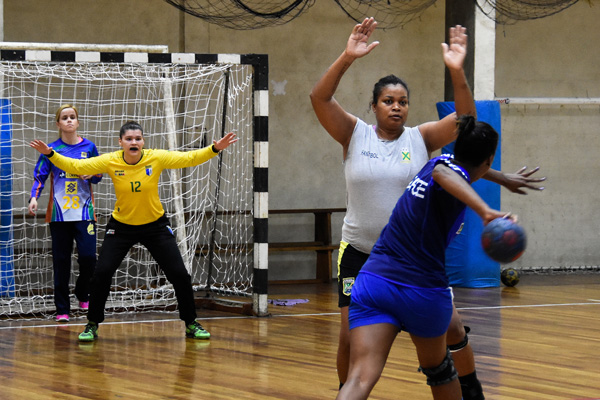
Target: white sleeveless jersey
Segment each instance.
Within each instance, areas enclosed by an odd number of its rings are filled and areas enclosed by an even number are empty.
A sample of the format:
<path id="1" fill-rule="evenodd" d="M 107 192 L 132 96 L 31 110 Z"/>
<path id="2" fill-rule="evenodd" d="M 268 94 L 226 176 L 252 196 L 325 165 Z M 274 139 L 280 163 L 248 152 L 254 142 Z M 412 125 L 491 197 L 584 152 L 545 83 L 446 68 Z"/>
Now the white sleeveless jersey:
<path id="1" fill-rule="evenodd" d="M 391 141 L 380 139 L 377 135 L 374 127 L 358 119 L 348 149 L 344 167 L 347 195 L 347 209 L 342 230 L 342 241 L 347 242 L 361 252 L 370 253 L 383 228 L 387 223 L 396 203 L 411 180 L 430 159 L 422 135 L 417 127 L 405 127 L 403 133 L 398 139 Z"/>

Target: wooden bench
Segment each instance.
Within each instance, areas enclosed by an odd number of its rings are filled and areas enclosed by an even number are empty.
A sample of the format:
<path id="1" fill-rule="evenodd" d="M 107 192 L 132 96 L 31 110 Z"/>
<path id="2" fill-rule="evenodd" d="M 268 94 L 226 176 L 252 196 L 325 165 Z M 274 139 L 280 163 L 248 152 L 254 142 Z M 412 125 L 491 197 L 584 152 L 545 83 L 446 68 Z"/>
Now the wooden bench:
<path id="1" fill-rule="evenodd" d="M 331 217 L 334 212 L 346 212 L 346 208 L 323 208 L 321 209 L 291 209 L 269 210 L 269 215 L 290 214 L 314 214 L 314 241 L 306 242 L 269 242 L 269 253 L 274 252 L 305 251 L 315 251 L 317 256 L 316 265 L 316 277 L 315 281 L 328 283 L 332 281 L 332 253 L 339 248 L 339 243 L 332 243 Z"/>
<path id="2" fill-rule="evenodd" d="M 339 243 L 332 243 L 332 238 L 331 217 L 333 213 L 345 213 L 347 208 L 317 208 L 313 209 L 289 209 L 269 210 L 269 215 L 298 214 L 314 214 L 314 241 L 272 242 L 269 243 L 269 253 L 283 252 L 304 251 L 315 251 L 317 256 L 316 263 L 316 278 L 313 280 L 302 280 L 302 282 L 321 282 L 330 283 L 332 280 L 332 253 L 339 248 Z M 197 247 L 196 252 L 196 256 L 205 257 L 209 251 L 208 245 L 204 244 Z M 236 248 L 240 251 L 246 251 L 250 243 L 236 245 Z M 46 215 L 40 213 L 37 217 L 43 221 Z M 232 213 L 227 211 L 220 211 L 221 214 Z M 25 218 L 33 218 L 30 215 Z M 289 281 L 289 283 L 293 283 L 297 281 Z"/>

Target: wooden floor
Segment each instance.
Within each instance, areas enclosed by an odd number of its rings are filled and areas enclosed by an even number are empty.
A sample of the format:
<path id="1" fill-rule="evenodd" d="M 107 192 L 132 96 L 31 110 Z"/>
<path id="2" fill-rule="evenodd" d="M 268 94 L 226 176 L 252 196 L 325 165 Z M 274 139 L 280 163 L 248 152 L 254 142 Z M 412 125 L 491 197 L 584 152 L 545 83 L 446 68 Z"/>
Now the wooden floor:
<path id="1" fill-rule="evenodd" d="M 183 337 L 183 323 L 173 314 L 142 313 L 132 317 L 110 318 L 100 326 L 98 342 L 90 344 L 78 344 L 77 337 L 85 322 L 83 318 L 74 319 L 68 324 L 59 325 L 51 321 L 0 321 L 0 400 L 49 399 L 334 399 L 337 392 L 335 357 L 339 324 L 334 285 L 272 285 L 269 296 L 274 300 L 307 299 L 306 303 L 284 306 L 270 305 L 271 317 L 257 318 L 199 309 L 200 320 L 213 335 L 211 341 L 194 341 Z M 600 399 L 600 274 L 583 275 L 524 276 L 516 288 L 455 289 L 456 303 L 464 322 L 472 328 L 470 339 L 475 350 L 479 376 L 488 400 L 516 399 L 531 400 Z M 424 376 L 418 372 L 415 352 L 406 334 L 399 334 L 382 377 L 372 393 L 371 399 L 432 399 Z"/>

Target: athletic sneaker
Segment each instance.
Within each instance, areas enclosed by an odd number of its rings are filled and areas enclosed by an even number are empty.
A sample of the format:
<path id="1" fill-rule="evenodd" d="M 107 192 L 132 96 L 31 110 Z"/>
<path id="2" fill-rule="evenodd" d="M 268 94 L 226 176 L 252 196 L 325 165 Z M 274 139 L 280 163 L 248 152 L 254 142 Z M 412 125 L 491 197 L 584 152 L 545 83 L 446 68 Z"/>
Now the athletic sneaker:
<path id="1" fill-rule="evenodd" d="M 61 314 L 56 316 L 56 321 L 59 322 L 69 322 L 69 315 L 67 314 Z"/>
<path id="2" fill-rule="evenodd" d="M 197 321 L 194 321 L 194 322 L 188 325 L 187 325 L 185 333 L 187 338 L 202 339 L 209 339 L 210 337 L 210 333 L 203 328 Z"/>
<path id="3" fill-rule="evenodd" d="M 90 342 L 95 341 L 98 337 L 97 331 L 98 329 L 98 324 L 97 324 L 93 322 L 88 322 L 85 327 L 84 331 L 78 337 L 79 341 L 86 342 Z"/>
<path id="4" fill-rule="evenodd" d="M 79 308 L 84 310 L 88 310 L 89 306 L 89 301 L 81 302 L 80 300 L 79 304 Z"/>

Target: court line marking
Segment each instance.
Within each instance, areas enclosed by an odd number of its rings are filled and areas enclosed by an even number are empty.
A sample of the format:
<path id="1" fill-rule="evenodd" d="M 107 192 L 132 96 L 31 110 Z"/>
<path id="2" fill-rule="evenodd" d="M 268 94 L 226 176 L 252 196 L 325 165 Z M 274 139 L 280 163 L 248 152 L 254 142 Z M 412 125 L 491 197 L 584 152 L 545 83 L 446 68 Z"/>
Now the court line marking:
<path id="1" fill-rule="evenodd" d="M 504 306 L 489 306 L 467 307 L 457 307 L 457 310 L 483 310 L 500 309 L 523 308 L 555 307 L 570 306 L 575 306 L 600 305 L 600 300 L 589 299 L 590 302 L 567 303 L 541 304 Z M 56 323 L 40 325 L 12 326 L 4 327 L 0 326 L 0 330 L 31 328 L 41 328 L 85 326 L 86 322 L 80 323 L 72 323 L 60 324 Z M 112 321 L 100 323 L 104 325 L 133 324 L 138 323 L 147 323 L 182 322 L 179 318 L 172 319 L 157 319 L 147 320 L 125 321 Z M 271 314 L 266 318 L 293 317 L 328 316 L 338 316 L 340 312 L 329 312 L 325 313 L 286 314 Z M 200 322 L 212 320 L 239 319 L 258 319 L 258 317 L 252 316 L 241 316 L 228 316 L 208 317 L 198 318 Z"/>
<path id="2" fill-rule="evenodd" d="M 546 304 L 523 305 L 505 306 L 492 306 L 470 307 L 460 307 L 462 308 L 457 307 L 458 310 L 477 310 L 481 309 L 483 310 L 488 309 L 521 308 L 531 308 L 546 307 L 569 306 L 592 305 L 599 305 L 600 302 L 581 302 L 577 303 L 568 303 Z"/>

